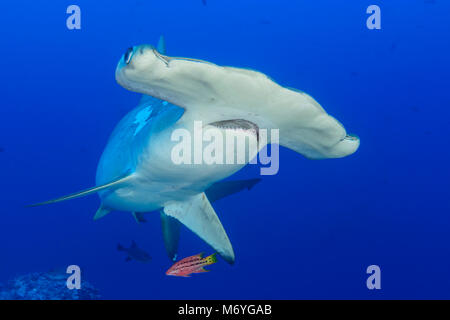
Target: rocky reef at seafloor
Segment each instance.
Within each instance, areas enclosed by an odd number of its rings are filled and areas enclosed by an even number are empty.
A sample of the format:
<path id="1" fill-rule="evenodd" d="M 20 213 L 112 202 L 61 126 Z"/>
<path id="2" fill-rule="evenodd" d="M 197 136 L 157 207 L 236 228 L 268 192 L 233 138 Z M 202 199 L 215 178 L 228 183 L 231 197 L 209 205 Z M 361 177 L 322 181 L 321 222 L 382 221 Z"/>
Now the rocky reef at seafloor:
<path id="1" fill-rule="evenodd" d="M 72 290 L 68 289 L 66 283 L 67 279 L 70 275 L 62 271 L 51 271 L 53 272 L 32 273 L 16 277 L 4 285 L 0 285 L 0 300 L 96 300 L 101 298 L 98 290 L 96 289 L 89 283 L 82 279 L 80 290 L 74 289 Z"/>

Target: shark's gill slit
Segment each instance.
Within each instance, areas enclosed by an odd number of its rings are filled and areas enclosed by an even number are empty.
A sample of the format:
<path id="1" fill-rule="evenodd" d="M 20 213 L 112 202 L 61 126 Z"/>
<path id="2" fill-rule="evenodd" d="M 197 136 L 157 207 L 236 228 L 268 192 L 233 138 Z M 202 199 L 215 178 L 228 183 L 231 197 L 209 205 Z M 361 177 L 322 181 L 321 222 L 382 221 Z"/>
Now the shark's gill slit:
<path id="1" fill-rule="evenodd" d="M 156 57 L 165 63 L 168 68 L 169 64 L 170 61 L 168 57 L 164 56 L 157 51 L 159 50 L 153 49 L 153 51 Z"/>

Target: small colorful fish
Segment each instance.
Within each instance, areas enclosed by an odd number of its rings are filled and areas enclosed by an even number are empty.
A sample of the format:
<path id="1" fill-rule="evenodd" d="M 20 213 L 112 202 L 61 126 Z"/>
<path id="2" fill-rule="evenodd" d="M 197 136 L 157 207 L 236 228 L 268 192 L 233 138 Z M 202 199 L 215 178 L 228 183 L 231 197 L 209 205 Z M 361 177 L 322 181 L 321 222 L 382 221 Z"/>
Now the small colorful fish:
<path id="1" fill-rule="evenodd" d="M 199 273 L 208 272 L 209 270 L 204 269 L 205 266 L 213 264 L 217 262 L 216 253 L 213 254 L 203 259 L 203 253 L 201 253 L 196 255 L 185 258 L 175 263 L 172 267 L 167 270 L 166 275 L 173 276 L 189 277 L 192 273 Z"/>

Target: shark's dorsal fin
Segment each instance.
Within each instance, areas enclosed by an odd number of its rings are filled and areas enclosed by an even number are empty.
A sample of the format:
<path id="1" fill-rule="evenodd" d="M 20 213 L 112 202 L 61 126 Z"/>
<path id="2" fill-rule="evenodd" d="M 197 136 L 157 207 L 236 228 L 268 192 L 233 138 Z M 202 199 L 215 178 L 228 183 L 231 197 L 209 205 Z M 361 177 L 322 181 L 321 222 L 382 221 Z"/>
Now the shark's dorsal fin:
<path id="1" fill-rule="evenodd" d="M 65 196 L 51 200 L 43 202 L 30 205 L 27 206 L 29 207 L 33 207 L 50 204 L 81 197 L 89 195 L 103 190 L 116 187 L 121 184 L 124 183 L 132 177 L 132 175 L 128 174 L 126 175 L 121 177 L 108 183 L 98 186 L 92 188 L 86 189 L 82 191 Z"/>
<path id="2" fill-rule="evenodd" d="M 201 193 L 194 196 L 190 199 L 186 201 L 169 201 L 164 208 L 164 213 L 174 218 L 175 218 L 195 233 L 218 252 L 227 262 L 234 263 L 235 258 L 233 249 L 229 239 L 218 217 L 206 196 L 205 193 Z"/>
<path id="3" fill-rule="evenodd" d="M 165 55 L 166 53 L 166 47 L 165 40 L 164 36 L 161 35 L 158 42 L 157 49 L 158 52 Z"/>
<path id="4" fill-rule="evenodd" d="M 163 236 L 164 244 L 168 255 L 171 260 L 174 261 L 177 259 L 177 254 L 179 241 L 180 231 L 180 222 L 176 219 L 169 216 L 165 214 L 163 210 L 160 210 L 161 224 Z"/>

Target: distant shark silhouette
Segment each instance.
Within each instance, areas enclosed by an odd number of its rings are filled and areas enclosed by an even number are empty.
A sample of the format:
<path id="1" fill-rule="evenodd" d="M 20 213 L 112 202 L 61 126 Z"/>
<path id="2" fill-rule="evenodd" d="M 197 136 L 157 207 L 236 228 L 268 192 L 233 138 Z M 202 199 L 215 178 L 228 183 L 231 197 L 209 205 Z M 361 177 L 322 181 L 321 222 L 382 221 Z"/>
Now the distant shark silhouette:
<path id="1" fill-rule="evenodd" d="M 133 239 L 130 248 L 126 248 L 119 243 L 117 246 L 117 250 L 125 252 L 127 255 L 125 261 L 129 261 L 134 260 L 142 262 L 148 262 L 151 260 L 151 256 L 146 252 L 137 246 L 136 242 Z"/>
<path id="2" fill-rule="evenodd" d="M 208 199 L 207 190 L 211 188 L 223 196 L 234 192 L 227 190 L 218 191 L 214 184 L 243 168 L 246 164 L 223 165 L 217 164 L 209 165 L 175 164 L 171 158 L 171 151 L 177 142 L 172 141 L 171 135 L 175 129 L 184 129 L 193 133 L 194 121 L 201 121 L 209 128 L 214 128 L 221 131 L 234 130 L 243 135 L 258 135 L 258 128 L 280 129 L 280 144 L 312 159 L 344 157 L 356 151 L 359 145 L 359 138 L 347 134 L 342 125 L 326 113 L 318 103 L 307 94 L 280 86 L 263 74 L 255 71 L 230 67 L 223 67 L 200 60 L 165 56 L 165 39 L 161 38 L 157 48 L 147 45 L 129 48 L 120 60 L 116 70 L 116 81 L 126 89 L 144 94 L 140 104 L 123 118 L 113 132 L 100 160 L 97 171 L 96 187 L 53 200 L 37 204 L 41 205 L 75 198 L 95 193 L 99 194 L 102 203 L 94 218 L 101 218 L 113 210 L 132 212 L 137 220 L 143 218 L 139 213 L 160 210 L 165 241 L 171 259 L 175 257 L 178 232 L 177 220 L 194 232 L 230 263 L 234 262 L 235 256 L 231 243 L 218 217 Z M 247 163 L 258 153 L 257 149 L 254 154 L 245 159 Z"/>

